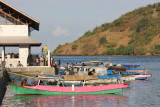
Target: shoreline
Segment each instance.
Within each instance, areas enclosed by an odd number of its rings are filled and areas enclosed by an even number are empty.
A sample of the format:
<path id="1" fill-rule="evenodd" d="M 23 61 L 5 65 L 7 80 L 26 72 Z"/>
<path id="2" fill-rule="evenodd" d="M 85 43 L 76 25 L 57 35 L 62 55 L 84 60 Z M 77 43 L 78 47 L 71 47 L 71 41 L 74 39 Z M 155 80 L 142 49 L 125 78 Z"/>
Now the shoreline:
<path id="1" fill-rule="evenodd" d="M 109 57 L 160 57 L 160 55 L 52 55 L 52 57 L 55 56 L 103 56 L 106 57 L 104 56 Z"/>

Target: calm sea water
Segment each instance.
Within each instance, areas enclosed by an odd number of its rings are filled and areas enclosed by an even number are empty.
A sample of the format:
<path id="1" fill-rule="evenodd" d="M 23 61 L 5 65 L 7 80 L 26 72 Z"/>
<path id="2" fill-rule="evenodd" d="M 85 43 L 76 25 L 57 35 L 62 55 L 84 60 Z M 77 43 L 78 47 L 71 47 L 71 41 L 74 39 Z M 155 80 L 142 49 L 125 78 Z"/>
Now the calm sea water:
<path id="1" fill-rule="evenodd" d="M 130 87 L 130 88 L 125 89 L 121 92 L 116 94 L 96 95 L 75 95 L 55 96 L 18 96 L 9 88 L 8 88 L 4 99 L 2 105 L 2 107 L 64 107 L 62 106 L 69 107 L 86 107 L 84 106 L 91 107 L 107 107 L 105 106 L 112 107 L 160 107 L 160 57 L 110 57 L 110 61 L 114 64 L 116 63 L 127 64 L 140 64 L 142 68 L 143 67 L 144 67 L 150 70 L 147 72 L 152 74 L 152 77 L 147 79 L 148 80 L 137 80 L 133 82 L 131 82 Z M 85 56 L 87 57 L 81 56 L 57 56 L 52 58 L 56 59 L 54 60 L 58 60 L 60 59 L 62 63 L 62 65 L 66 65 L 67 62 L 70 63 L 85 61 L 94 60 L 108 61 L 109 59 L 108 57 L 92 56 Z"/>

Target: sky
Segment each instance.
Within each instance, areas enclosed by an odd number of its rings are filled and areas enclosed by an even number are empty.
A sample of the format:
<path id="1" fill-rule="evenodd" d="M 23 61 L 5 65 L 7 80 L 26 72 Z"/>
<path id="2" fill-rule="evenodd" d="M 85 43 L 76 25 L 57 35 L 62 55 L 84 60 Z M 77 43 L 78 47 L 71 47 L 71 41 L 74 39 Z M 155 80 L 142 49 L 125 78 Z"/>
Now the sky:
<path id="1" fill-rule="evenodd" d="M 97 26 L 99 26 L 102 24 L 111 22 L 118 18 L 122 15 L 128 12 L 138 8 L 146 5 L 155 3 L 160 2 L 160 0 L 2 0 L 5 2 L 35 19 L 39 21 L 40 23 L 40 29 L 41 30 L 37 31 L 36 30 L 31 32 L 31 36 L 42 43 L 42 47 L 36 47 L 32 48 L 32 53 L 40 53 L 41 49 L 46 45 L 47 45 L 49 50 L 53 51 L 59 44 L 63 44 L 72 42 L 82 36 L 86 31 L 91 30 Z M 12 49 L 8 48 L 8 51 L 14 51 L 14 49 Z"/>

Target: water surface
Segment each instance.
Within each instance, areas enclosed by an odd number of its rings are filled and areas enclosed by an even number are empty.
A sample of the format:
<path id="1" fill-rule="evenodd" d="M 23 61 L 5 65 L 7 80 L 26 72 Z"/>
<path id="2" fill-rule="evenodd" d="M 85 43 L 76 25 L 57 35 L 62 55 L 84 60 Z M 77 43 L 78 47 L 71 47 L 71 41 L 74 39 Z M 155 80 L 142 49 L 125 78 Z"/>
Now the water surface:
<path id="1" fill-rule="evenodd" d="M 133 82 L 131 82 L 130 87 L 130 88 L 125 89 L 121 92 L 117 94 L 96 95 L 74 95 L 54 96 L 17 96 L 9 87 L 6 93 L 5 98 L 2 103 L 2 107 L 7 107 L 5 106 L 12 107 L 60 107 L 64 106 L 69 107 L 86 107 L 84 106 L 91 107 L 107 107 L 105 106 L 112 107 L 159 107 L 160 105 L 160 57 L 110 57 L 110 60 L 114 65 L 115 63 L 128 64 L 140 64 L 142 68 L 143 67 L 144 67 L 150 70 L 147 72 L 152 74 L 152 77 L 146 80 L 137 80 Z M 60 59 L 62 63 L 62 65 L 66 65 L 67 62 L 70 63 L 80 62 L 85 61 L 94 60 L 98 60 L 105 61 L 103 62 L 109 61 L 109 57 L 95 56 L 57 56 L 52 58 L 56 59 L 54 60 L 58 60 Z"/>

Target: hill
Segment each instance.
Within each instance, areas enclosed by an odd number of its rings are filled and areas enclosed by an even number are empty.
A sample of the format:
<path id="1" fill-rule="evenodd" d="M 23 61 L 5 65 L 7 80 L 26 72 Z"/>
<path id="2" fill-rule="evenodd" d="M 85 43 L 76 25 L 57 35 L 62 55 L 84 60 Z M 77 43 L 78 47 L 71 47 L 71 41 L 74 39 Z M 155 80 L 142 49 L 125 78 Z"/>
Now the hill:
<path id="1" fill-rule="evenodd" d="M 115 20 L 111 23 L 107 23 L 103 24 L 100 26 L 95 28 L 91 31 L 88 31 L 82 36 L 77 40 L 71 43 L 67 43 L 63 45 L 60 45 L 54 50 L 53 54 L 56 55 L 151 55 L 160 54 L 160 3 L 156 3 L 156 4 L 145 6 L 147 7 L 142 7 L 140 8 L 127 13 L 119 18 Z"/>

